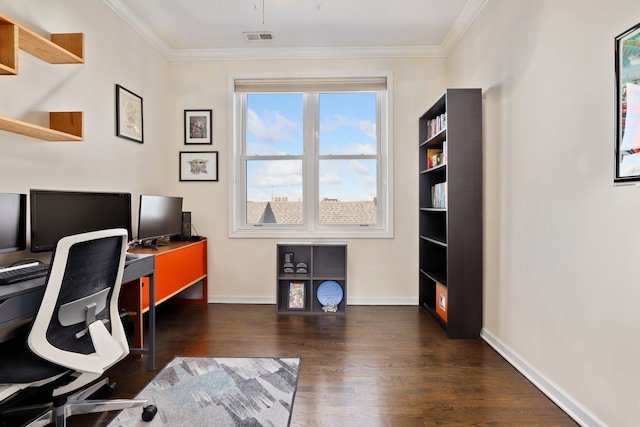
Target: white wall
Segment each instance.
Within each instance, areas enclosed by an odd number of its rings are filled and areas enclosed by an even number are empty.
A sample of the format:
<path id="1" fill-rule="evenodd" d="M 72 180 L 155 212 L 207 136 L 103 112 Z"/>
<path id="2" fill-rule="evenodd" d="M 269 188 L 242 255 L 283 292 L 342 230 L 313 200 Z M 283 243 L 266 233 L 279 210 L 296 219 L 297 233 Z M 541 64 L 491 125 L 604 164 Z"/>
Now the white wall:
<path id="1" fill-rule="evenodd" d="M 629 0 L 604 2 L 597 0 L 492 0 L 448 59 L 449 87 L 480 87 L 484 90 L 485 158 L 485 270 L 484 337 L 494 344 L 587 425 L 638 426 L 640 341 L 638 337 L 640 288 L 636 265 L 640 252 L 636 223 L 640 209 L 640 187 L 613 187 L 614 131 L 614 38 L 640 21 L 640 2 Z"/>
<path id="2" fill-rule="evenodd" d="M 170 119 L 173 156 L 180 150 L 217 150 L 220 157 L 220 181 L 216 183 L 199 182 L 189 183 L 173 183 L 172 188 L 185 197 L 185 210 L 193 210 L 192 220 L 199 233 L 209 238 L 210 272 L 212 276 L 209 282 L 210 301 L 223 302 L 252 302 L 275 303 L 276 281 L 276 239 L 228 238 L 228 225 L 229 157 L 231 131 L 229 127 L 229 75 L 254 73 L 347 74 L 381 72 L 393 72 L 393 121 L 395 213 L 395 239 L 348 239 L 348 300 L 350 304 L 417 304 L 418 293 L 417 278 L 417 198 L 417 117 L 424 112 L 430 100 L 436 99 L 442 92 L 445 80 L 443 60 L 375 60 L 324 60 L 300 60 L 220 61 L 172 63 L 170 82 L 173 101 L 169 107 L 169 117 L 181 118 L 184 109 L 213 109 L 213 146 L 184 146 L 182 140 L 182 121 Z"/>

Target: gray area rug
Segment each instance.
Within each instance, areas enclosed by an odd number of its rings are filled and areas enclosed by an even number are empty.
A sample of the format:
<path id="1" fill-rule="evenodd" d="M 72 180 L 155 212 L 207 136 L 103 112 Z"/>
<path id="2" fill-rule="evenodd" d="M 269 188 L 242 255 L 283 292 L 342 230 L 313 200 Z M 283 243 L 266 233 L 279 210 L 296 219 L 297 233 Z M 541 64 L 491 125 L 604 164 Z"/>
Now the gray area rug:
<path id="1" fill-rule="evenodd" d="M 132 408 L 123 410 L 107 427 L 162 426 L 269 427 L 289 427 L 300 363 L 300 358 L 203 358 L 175 357 L 136 397 L 147 399 L 158 408 L 158 413 L 150 423 L 141 420 L 142 408 Z"/>

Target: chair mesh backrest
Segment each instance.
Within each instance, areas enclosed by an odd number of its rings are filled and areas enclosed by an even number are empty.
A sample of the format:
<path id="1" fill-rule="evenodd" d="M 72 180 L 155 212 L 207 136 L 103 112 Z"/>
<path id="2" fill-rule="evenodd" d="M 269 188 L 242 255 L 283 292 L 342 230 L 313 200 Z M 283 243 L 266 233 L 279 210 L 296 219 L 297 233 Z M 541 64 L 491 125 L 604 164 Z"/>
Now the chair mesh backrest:
<path id="1" fill-rule="evenodd" d="M 100 291 L 108 288 L 110 289 L 107 299 L 107 307 L 100 312 L 96 314 L 96 319 L 105 319 L 109 321 L 104 325 L 111 331 L 111 323 L 109 305 L 118 272 L 122 247 L 122 239 L 119 235 L 77 243 L 71 246 L 58 298 L 55 307 L 56 314 L 62 305 L 83 298 L 93 295 Z M 51 344 L 60 349 L 77 353 L 90 354 L 95 351 L 89 333 L 77 339 L 76 334 L 88 327 L 84 322 L 64 327 L 60 322 L 58 316 L 53 315 L 47 328 L 46 337 Z M 52 265 L 55 261 L 55 252 L 52 259 Z"/>

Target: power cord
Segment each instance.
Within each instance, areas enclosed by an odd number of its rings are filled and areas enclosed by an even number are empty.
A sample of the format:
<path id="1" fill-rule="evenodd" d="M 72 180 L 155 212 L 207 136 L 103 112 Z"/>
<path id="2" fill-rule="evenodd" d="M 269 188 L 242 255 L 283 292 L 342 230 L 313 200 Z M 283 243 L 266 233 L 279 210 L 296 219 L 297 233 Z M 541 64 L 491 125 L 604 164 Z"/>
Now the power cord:
<path id="1" fill-rule="evenodd" d="M 202 239 L 202 238 L 197 231 L 196 227 L 192 224 L 194 223 L 190 223 L 190 227 L 195 231 L 195 235 L 192 235 L 190 238 L 191 241 L 201 241 Z"/>

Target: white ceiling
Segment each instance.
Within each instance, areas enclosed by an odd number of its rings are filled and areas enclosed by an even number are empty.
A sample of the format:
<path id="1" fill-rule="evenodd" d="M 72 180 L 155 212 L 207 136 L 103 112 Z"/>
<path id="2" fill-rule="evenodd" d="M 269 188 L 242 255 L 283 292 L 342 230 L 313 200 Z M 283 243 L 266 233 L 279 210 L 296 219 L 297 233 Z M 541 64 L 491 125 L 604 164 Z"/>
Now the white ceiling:
<path id="1" fill-rule="evenodd" d="M 223 59 L 277 57 L 347 57 L 392 56 L 410 57 L 445 56 L 489 0 L 102 0 L 169 59 Z M 272 32 L 273 41 L 247 41 L 244 32 Z"/>

